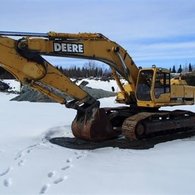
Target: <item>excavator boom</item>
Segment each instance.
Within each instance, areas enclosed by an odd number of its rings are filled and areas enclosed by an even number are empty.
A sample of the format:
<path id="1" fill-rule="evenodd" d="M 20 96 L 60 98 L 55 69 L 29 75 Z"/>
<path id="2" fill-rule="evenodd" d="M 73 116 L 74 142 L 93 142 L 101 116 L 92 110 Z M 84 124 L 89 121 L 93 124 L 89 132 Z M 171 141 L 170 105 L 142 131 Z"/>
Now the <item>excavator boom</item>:
<path id="1" fill-rule="evenodd" d="M 1 31 L 0 35 L 6 35 L 5 38 L 1 37 L 1 42 L 5 42 L 10 41 L 8 44 L 16 45 L 12 47 L 17 51 L 16 56 L 18 55 L 35 62 L 39 64 L 40 68 L 45 69 L 45 64 L 50 65 L 46 60 L 41 57 L 41 55 L 58 56 L 75 58 L 92 59 L 101 61 L 107 64 L 112 68 L 113 74 L 121 91 L 124 95 L 126 99 L 125 101 L 135 101 L 134 93 L 137 79 L 138 71 L 139 71 L 132 59 L 128 54 L 121 46 L 114 42 L 110 40 L 101 34 L 97 33 L 80 33 L 78 34 L 60 33 L 51 32 L 47 33 L 35 33 L 13 32 Z M 120 77 L 124 78 L 130 85 L 132 89 L 132 94 L 127 94 L 122 85 L 120 81 Z M 14 40 L 7 37 L 8 36 L 25 36 L 18 40 Z M 35 74 L 36 73 L 32 72 L 31 76 Z M 77 94 L 74 98 L 78 98 Z M 3 61 L 2 64 L 6 64 Z M 72 91 L 78 91 L 73 89 Z M 15 60 L 15 57 L 12 58 Z M 62 89 L 60 86 L 60 90 Z"/>
<path id="2" fill-rule="evenodd" d="M 106 116 L 106 111 L 103 109 L 99 109 L 99 102 L 89 95 L 89 94 L 74 83 L 43 58 L 42 55 L 57 56 L 91 59 L 99 60 L 108 64 L 112 68 L 113 74 L 122 92 L 127 99 L 124 100 L 134 102 L 135 100 L 135 93 L 127 94 L 120 81 L 119 76 L 125 78 L 134 90 L 138 70 L 131 58 L 124 49 L 101 34 L 95 33 L 83 33 L 75 34 L 50 32 L 48 33 L 35 33 L 13 32 L 0 31 L 0 64 L 20 81 L 24 84 L 28 84 L 32 88 L 39 91 L 48 96 L 57 102 L 64 104 L 69 108 L 77 109 L 77 114 L 72 124 L 73 134 L 77 137 L 85 139 L 101 140 L 111 138 L 119 134 L 118 132 L 113 130 L 112 126 Z M 73 98 L 70 102 L 66 100 L 65 95 L 68 95 Z M 15 40 L 9 36 L 18 36 L 23 38 Z M 131 71 L 132 76 L 129 75 Z"/>

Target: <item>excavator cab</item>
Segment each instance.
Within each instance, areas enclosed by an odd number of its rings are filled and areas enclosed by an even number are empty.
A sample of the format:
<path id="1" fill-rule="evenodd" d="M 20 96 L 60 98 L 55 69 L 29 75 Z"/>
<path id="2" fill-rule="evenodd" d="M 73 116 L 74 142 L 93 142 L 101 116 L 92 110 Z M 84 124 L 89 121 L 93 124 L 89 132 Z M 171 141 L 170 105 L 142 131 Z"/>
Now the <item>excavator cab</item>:
<path id="1" fill-rule="evenodd" d="M 137 102 L 138 106 L 145 107 L 158 107 L 159 104 L 159 108 L 163 104 L 170 101 L 170 73 L 169 71 L 165 69 L 157 68 L 154 66 L 152 68 L 148 69 L 140 69 L 138 76 L 136 90 L 136 94 Z"/>

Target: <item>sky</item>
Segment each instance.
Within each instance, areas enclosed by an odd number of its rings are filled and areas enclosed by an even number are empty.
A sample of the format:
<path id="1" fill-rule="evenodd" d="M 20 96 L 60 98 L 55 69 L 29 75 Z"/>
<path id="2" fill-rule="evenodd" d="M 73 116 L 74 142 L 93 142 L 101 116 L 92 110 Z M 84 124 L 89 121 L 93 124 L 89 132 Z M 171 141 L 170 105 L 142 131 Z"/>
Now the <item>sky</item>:
<path id="1" fill-rule="evenodd" d="M 195 0 L 120 0 L 1 0 L 0 25 L 0 30 L 3 31 L 45 32 L 51 31 L 71 33 L 86 32 L 97 33 L 102 33 L 110 39 L 116 42 L 126 49 L 137 65 L 144 67 L 150 67 L 154 64 L 161 67 L 171 68 L 175 64 L 177 68 L 181 63 L 183 67 L 190 63 L 195 64 Z M 81 65 L 86 63 L 86 61 L 80 60 L 60 58 L 49 58 L 51 62 L 57 65 L 70 66 L 79 64 Z"/>

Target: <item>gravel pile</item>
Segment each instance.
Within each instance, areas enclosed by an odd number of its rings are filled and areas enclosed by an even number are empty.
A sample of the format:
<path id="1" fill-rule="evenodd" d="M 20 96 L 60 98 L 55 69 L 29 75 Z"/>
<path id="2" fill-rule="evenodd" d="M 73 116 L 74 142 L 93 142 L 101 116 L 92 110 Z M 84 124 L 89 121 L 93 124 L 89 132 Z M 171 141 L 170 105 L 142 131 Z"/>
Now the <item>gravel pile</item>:
<path id="1" fill-rule="evenodd" d="M 13 101 L 22 101 L 37 102 L 54 102 L 54 101 L 50 99 L 50 98 L 43 94 L 39 92 L 34 90 L 31 88 L 27 86 L 23 86 L 23 87 L 20 94 L 14 98 L 10 100 Z"/>
<path id="2" fill-rule="evenodd" d="M 21 91 L 20 95 L 12 99 L 12 100 L 17 101 L 22 101 L 39 102 L 55 102 L 48 97 L 39 92 L 34 90 L 27 86 L 24 86 L 22 90 Z M 79 86 L 83 89 L 93 97 L 96 99 L 100 99 L 101 98 L 115 96 L 116 94 L 112 92 L 107 91 L 100 89 L 95 89 L 85 86 L 81 85 Z M 67 95 L 67 100 L 70 99 Z"/>

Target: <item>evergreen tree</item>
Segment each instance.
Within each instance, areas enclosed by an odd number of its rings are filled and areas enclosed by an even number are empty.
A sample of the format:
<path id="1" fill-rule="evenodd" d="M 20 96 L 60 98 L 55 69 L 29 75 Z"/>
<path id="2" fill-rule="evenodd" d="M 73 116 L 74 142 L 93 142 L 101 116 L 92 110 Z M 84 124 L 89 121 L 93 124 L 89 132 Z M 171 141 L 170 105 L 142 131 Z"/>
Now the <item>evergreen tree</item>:
<path id="1" fill-rule="evenodd" d="M 177 72 L 180 73 L 182 72 L 182 67 L 181 64 Z"/>
<path id="2" fill-rule="evenodd" d="M 190 62 L 189 65 L 189 72 L 192 72 L 192 66 Z"/>
<path id="3" fill-rule="evenodd" d="M 174 64 L 171 72 L 173 73 L 176 73 L 176 69 Z"/>
<path id="4" fill-rule="evenodd" d="M 62 74 L 63 73 L 63 69 L 61 65 L 60 67 L 59 70 Z"/>

